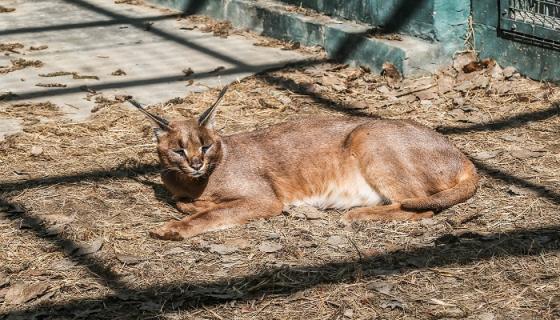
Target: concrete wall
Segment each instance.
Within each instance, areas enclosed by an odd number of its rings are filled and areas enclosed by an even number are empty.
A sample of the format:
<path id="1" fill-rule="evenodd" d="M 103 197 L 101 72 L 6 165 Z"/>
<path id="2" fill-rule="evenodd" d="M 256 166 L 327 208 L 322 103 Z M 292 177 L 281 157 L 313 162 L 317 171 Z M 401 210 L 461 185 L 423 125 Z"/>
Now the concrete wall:
<path id="1" fill-rule="evenodd" d="M 429 40 L 443 42 L 450 52 L 462 46 L 467 29 L 468 18 L 470 14 L 470 0 L 280 0 L 283 2 L 305 7 L 333 16 L 362 22 L 379 27 L 389 32 L 398 32 Z"/>
<path id="2" fill-rule="evenodd" d="M 321 45 L 332 51 L 339 51 L 331 47 L 371 27 L 379 27 L 389 33 L 395 32 L 411 36 L 418 41 L 408 39 L 400 43 L 363 41 L 357 41 L 361 46 L 354 49 L 350 60 L 372 66 L 375 70 L 385 61 L 391 61 L 406 74 L 410 70 L 433 70 L 436 65 L 448 63 L 455 52 L 466 49 L 464 43 L 469 29 L 468 20 L 471 13 L 474 21 L 475 45 L 482 58 L 494 58 L 503 66 L 514 66 L 524 75 L 541 80 L 560 81 L 560 52 L 506 39 L 500 36 L 498 28 L 498 0 L 278 0 L 285 3 L 310 8 L 328 15 L 360 22 L 364 25 L 349 31 L 340 25 L 323 25 L 310 19 L 301 19 L 289 14 L 282 14 L 263 9 L 250 0 L 149 0 L 151 1 L 189 13 L 197 12 L 210 15 L 216 18 L 232 20 L 235 25 L 252 29 L 265 35 L 299 42 L 305 45 Z M 266 5 L 267 0 L 258 0 Z M 426 50 L 417 50 L 420 46 Z"/>
<path id="3" fill-rule="evenodd" d="M 433 20 L 433 10 L 434 0 L 385 0 L 381 1 L 377 0 L 280 0 L 283 2 L 305 7 L 333 16 L 363 22 L 373 26 L 381 27 L 391 32 L 397 31 L 420 37 L 420 38 L 434 40 L 436 36 Z"/>

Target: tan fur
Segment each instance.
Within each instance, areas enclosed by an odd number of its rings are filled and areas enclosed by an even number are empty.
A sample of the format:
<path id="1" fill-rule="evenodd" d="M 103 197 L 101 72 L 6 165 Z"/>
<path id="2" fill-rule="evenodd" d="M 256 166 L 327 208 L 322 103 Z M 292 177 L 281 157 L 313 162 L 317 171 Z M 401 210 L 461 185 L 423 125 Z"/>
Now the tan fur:
<path id="1" fill-rule="evenodd" d="M 212 230 L 217 230 L 245 223 L 253 219 L 269 217 L 280 214 L 286 205 L 310 202 L 320 207 L 336 207 L 350 210 L 342 217 L 345 222 L 369 219 L 384 219 L 414 220 L 432 215 L 434 211 L 439 211 L 466 200 L 475 193 L 478 179 L 474 165 L 443 136 L 426 127 L 411 121 L 385 120 L 371 120 L 362 118 L 315 116 L 272 126 L 267 129 L 221 137 L 212 128 L 211 122 L 202 124 L 194 120 L 170 121 L 170 128 L 159 134 L 158 151 L 163 169 L 162 178 L 165 185 L 178 201 L 178 210 L 191 215 L 182 220 L 170 222 L 150 234 L 155 238 L 179 240 Z M 203 165 L 197 174 L 189 164 L 197 161 Z M 186 149 L 186 157 L 176 157 L 175 149 Z M 199 147 L 210 144 L 211 148 L 204 154 Z"/>

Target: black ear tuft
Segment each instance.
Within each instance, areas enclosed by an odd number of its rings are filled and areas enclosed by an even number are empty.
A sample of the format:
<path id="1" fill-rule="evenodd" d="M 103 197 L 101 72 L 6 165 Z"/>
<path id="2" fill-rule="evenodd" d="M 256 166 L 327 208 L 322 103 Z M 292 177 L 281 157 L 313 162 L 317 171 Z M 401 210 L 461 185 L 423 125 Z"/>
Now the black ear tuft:
<path id="1" fill-rule="evenodd" d="M 160 139 L 160 138 L 166 134 L 166 131 L 158 127 L 154 128 L 153 129 L 154 135 L 159 143 Z"/>
<path id="2" fill-rule="evenodd" d="M 198 119 L 198 123 L 200 126 L 204 126 L 210 128 L 212 128 L 214 123 L 214 117 L 217 110 L 217 107 L 224 96 L 228 88 L 227 84 L 220 92 L 218 97 L 211 107 L 206 110 L 200 115 Z"/>
<path id="3" fill-rule="evenodd" d="M 149 112 L 145 109 L 136 101 L 132 99 L 129 99 L 128 102 L 130 103 L 154 122 L 158 125 L 161 130 L 170 130 L 169 121 L 159 116 L 153 114 Z"/>

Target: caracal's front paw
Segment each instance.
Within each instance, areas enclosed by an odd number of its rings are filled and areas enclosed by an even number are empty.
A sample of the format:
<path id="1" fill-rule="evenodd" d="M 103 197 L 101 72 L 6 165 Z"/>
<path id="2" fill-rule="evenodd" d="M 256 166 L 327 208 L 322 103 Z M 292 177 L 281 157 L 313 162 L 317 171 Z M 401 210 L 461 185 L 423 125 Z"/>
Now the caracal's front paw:
<path id="1" fill-rule="evenodd" d="M 149 232 L 149 234 L 152 238 L 164 240 L 180 241 L 185 239 L 184 232 L 175 226 L 174 227 L 172 222 L 168 223 L 161 227 L 154 229 Z"/>

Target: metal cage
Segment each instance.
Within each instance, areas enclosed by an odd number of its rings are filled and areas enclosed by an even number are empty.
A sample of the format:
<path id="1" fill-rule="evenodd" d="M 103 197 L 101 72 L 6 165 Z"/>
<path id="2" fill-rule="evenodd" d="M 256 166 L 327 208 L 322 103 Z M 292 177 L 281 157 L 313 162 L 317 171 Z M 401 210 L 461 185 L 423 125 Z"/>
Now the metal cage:
<path id="1" fill-rule="evenodd" d="M 557 50 L 560 50 L 560 0 L 500 0 L 500 10 L 501 14 L 499 28 L 502 35 L 509 38 Z"/>

